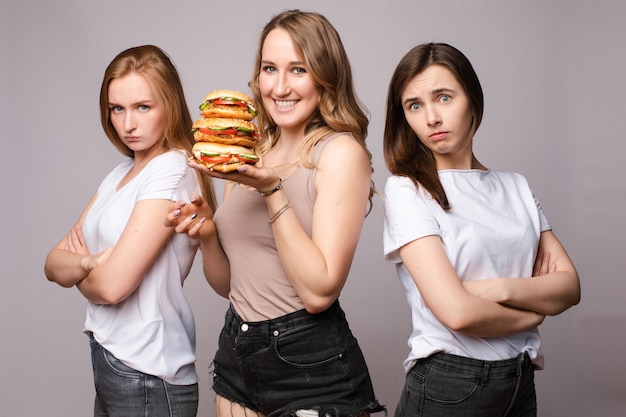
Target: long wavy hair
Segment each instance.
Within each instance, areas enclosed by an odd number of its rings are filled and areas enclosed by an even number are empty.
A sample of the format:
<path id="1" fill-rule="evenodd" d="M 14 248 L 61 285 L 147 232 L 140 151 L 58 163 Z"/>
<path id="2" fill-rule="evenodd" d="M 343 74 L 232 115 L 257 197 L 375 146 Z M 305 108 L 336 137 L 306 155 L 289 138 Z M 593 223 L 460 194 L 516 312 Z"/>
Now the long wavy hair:
<path id="1" fill-rule="evenodd" d="M 475 133 L 481 123 L 484 106 L 483 92 L 478 78 L 470 62 L 464 54 L 452 46 L 444 43 L 425 43 L 415 47 L 402 58 L 396 68 L 390 81 L 387 99 L 386 120 L 383 139 L 384 158 L 389 171 L 394 175 L 405 176 L 411 179 L 417 187 L 423 186 L 439 204 L 444 209 L 449 209 L 450 205 L 438 175 L 435 159 L 431 150 L 425 146 L 407 122 L 402 104 L 402 95 L 406 87 L 411 80 L 432 65 L 439 65 L 447 68 L 461 85 L 468 99 L 473 117 L 470 134 Z"/>
<path id="2" fill-rule="evenodd" d="M 181 81 L 178 72 L 169 56 L 161 49 L 152 45 L 144 45 L 127 49 L 118 54 L 106 68 L 100 92 L 100 102 L 101 124 L 106 135 L 115 147 L 124 155 L 133 158 L 135 153 L 125 145 L 111 122 L 108 92 L 109 86 L 112 80 L 134 73 L 140 74 L 147 80 L 157 101 L 163 105 L 164 111 L 164 129 L 163 148 L 168 149 L 176 149 L 183 150 L 189 157 L 195 142 L 191 132 L 192 120 L 187 105 Z M 214 211 L 217 205 L 212 179 L 197 172 L 202 188 L 202 195 Z"/>
<path id="3" fill-rule="evenodd" d="M 261 71 L 262 49 L 266 38 L 273 29 L 280 28 L 288 32 L 298 53 L 302 58 L 320 93 L 318 108 L 305 128 L 305 136 L 301 146 L 297 163 L 311 168 L 313 164 L 309 157 L 313 148 L 321 139 L 334 132 L 350 132 L 363 148 L 368 156 L 371 165 L 372 156 L 365 143 L 368 131 L 369 120 L 365 107 L 358 99 L 354 89 L 351 67 L 339 34 L 329 21 L 321 14 L 296 10 L 288 10 L 273 17 L 262 31 L 258 46 L 254 70 L 250 86 L 258 108 L 257 123 L 262 133 L 257 149 L 262 156 L 272 149 L 280 136 L 280 130 L 263 105 L 260 92 L 259 77 Z M 369 202 L 371 207 L 375 189 L 372 181 L 370 188 Z"/>

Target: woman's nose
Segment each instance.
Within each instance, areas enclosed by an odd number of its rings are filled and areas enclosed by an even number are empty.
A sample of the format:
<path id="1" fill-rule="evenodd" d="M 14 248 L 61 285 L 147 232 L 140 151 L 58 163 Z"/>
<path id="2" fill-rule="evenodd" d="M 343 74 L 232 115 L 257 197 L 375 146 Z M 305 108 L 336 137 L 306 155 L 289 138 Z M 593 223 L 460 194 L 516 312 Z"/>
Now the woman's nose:
<path id="1" fill-rule="evenodd" d="M 441 122 L 441 118 L 439 112 L 433 107 L 429 107 L 427 110 L 427 123 L 431 126 L 436 126 L 440 124 Z"/>

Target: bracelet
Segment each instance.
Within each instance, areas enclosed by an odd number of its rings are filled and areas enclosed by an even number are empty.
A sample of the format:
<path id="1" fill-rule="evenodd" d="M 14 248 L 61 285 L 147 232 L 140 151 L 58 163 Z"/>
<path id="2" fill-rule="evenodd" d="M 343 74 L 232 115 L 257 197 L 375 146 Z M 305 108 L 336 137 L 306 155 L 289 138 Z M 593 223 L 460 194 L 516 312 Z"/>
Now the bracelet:
<path id="1" fill-rule="evenodd" d="M 272 189 L 267 191 L 263 191 L 257 190 L 259 194 L 263 197 L 266 197 L 271 195 L 276 192 L 282 188 L 282 180 L 283 179 L 279 178 L 279 184 L 275 187 Z"/>
<path id="2" fill-rule="evenodd" d="M 275 222 L 283 213 L 291 207 L 291 203 L 289 202 L 286 204 L 273 215 L 272 217 L 268 218 L 268 222 L 271 224 Z"/>

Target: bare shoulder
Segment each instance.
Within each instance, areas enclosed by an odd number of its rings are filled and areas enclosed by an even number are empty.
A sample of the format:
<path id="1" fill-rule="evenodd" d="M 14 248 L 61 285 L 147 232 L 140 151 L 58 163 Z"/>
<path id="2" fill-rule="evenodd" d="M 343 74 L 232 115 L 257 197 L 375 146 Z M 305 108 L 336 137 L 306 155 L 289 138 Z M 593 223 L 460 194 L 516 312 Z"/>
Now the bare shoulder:
<path id="1" fill-rule="evenodd" d="M 325 149 L 333 149 L 333 152 L 351 151 L 360 150 L 365 153 L 363 148 L 359 142 L 351 135 L 346 133 L 347 134 L 341 134 L 335 137 L 327 144 Z"/>
<path id="2" fill-rule="evenodd" d="M 345 171 L 347 166 L 351 167 L 350 170 L 355 170 L 359 167 L 370 170 L 370 162 L 366 151 L 360 143 L 352 136 L 348 134 L 342 134 L 332 139 L 326 146 L 322 152 L 319 163 L 320 169 L 339 170 Z"/>

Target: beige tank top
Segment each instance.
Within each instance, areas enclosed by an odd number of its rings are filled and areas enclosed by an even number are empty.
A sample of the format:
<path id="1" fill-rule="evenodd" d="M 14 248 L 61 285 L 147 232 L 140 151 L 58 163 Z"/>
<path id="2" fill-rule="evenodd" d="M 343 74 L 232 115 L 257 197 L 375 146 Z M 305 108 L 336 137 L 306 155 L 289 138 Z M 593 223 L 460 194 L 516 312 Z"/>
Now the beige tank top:
<path id="1" fill-rule="evenodd" d="M 254 190 L 235 185 L 215 214 L 214 219 L 220 242 L 230 262 L 231 276 L 231 289 L 229 298 L 238 314 L 246 321 L 260 321 L 275 318 L 305 308 L 290 282 L 281 264 L 268 218 L 267 207 L 261 196 Z M 335 133 L 320 141 L 313 149 L 313 160 L 316 166 L 310 169 L 300 166 L 287 178 L 283 178 L 283 188 L 292 204 L 292 208 L 306 233 L 311 237 L 312 213 L 316 198 L 315 181 L 318 162 L 324 147 L 341 133 Z"/>

